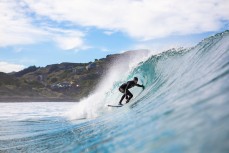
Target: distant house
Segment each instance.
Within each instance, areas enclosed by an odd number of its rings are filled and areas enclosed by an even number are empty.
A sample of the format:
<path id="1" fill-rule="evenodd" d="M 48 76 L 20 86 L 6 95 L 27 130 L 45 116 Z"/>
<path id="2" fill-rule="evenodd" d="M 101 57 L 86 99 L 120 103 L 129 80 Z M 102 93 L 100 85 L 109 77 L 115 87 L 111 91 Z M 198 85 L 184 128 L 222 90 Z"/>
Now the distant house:
<path id="1" fill-rule="evenodd" d="M 66 82 L 62 82 L 60 83 L 56 83 L 51 85 L 51 89 L 66 89 L 71 87 L 73 85 L 70 83 Z"/>
<path id="2" fill-rule="evenodd" d="M 87 70 L 94 69 L 92 68 L 96 68 L 96 63 L 92 63 L 87 66 L 86 67 Z"/>
<path id="3" fill-rule="evenodd" d="M 37 77 L 37 81 L 41 82 L 45 81 L 45 80 L 47 77 L 47 75 L 38 75 Z"/>
<path id="4" fill-rule="evenodd" d="M 37 80 L 40 82 L 44 81 L 43 80 L 43 75 L 38 75 Z"/>
<path id="5" fill-rule="evenodd" d="M 71 84 L 67 82 L 61 82 L 63 83 L 59 83 L 58 85 L 63 88 L 66 88 L 71 87 Z"/>
<path id="6" fill-rule="evenodd" d="M 83 67 L 76 67 L 72 69 L 72 72 L 76 74 L 79 73 L 77 74 L 84 72 L 85 70 L 85 68 Z"/>

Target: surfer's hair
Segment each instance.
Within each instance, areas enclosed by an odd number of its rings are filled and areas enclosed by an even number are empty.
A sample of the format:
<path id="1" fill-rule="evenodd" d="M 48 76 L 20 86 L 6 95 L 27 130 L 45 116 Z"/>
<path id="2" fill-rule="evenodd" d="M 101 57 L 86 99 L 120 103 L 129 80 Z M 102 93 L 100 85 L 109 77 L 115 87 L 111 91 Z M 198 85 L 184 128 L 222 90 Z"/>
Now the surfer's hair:
<path id="1" fill-rule="evenodd" d="M 138 78 L 136 77 L 134 77 L 134 80 L 138 81 Z"/>

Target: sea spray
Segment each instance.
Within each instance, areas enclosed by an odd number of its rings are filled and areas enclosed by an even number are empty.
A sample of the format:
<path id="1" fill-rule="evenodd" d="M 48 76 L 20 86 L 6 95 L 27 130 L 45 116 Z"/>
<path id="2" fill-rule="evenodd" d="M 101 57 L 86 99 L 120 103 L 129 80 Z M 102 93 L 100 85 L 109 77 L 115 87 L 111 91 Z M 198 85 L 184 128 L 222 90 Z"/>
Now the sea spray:
<path id="1" fill-rule="evenodd" d="M 150 56 L 150 52 L 148 51 L 142 50 L 144 51 L 138 50 L 140 51 L 135 51 L 135 54 L 126 55 L 126 56 L 118 58 L 111 64 L 109 69 L 102 79 L 98 84 L 95 90 L 87 97 L 81 100 L 66 114 L 71 120 L 74 119 L 78 119 L 95 118 L 103 114 L 109 110 L 107 106 L 109 104 L 113 104 L 117 105 L 119 100 L 122 95 L 119 93 L 118 88 L 119 85 L 125 82 L 129 79 L 133 79 L 133 76 L 129 76 L 136 66 L 141 62 L 145 60 Z"/>

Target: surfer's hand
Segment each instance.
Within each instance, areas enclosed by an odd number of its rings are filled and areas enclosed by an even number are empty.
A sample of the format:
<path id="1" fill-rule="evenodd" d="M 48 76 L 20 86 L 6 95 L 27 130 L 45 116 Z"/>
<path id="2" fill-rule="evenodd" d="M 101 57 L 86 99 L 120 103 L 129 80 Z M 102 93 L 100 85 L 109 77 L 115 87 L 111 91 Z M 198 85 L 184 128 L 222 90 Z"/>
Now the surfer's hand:
<path id="1" fill-rule="evenodd" d="M 144 87 L 146 86 L 142 85 L 143 90 L 146 88 Z"/>

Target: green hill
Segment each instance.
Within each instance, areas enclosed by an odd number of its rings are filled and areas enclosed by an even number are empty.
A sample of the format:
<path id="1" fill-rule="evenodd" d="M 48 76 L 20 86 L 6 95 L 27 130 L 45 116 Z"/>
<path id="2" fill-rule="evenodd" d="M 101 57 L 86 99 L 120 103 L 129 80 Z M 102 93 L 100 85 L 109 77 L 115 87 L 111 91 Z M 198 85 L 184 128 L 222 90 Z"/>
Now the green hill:
<path id="1" fill-rule="evenodd" d="M 96 86 L 109 68 L 111 64 L 116 62 L 116 60 L 121 59 L 126 62 L 129 62 L 136 53 L 135 51 L 133 51 L 120 54 L 108 55 L 108 57 L 97 60 L 97 58 L 94 62 L 84 63 L 65 63 L 48 65 L 45 67 L 41 67 L 31 66 L 21 71 L 14 73 L 8 74 L 4 73 L 0 73 L 0 102 L 17 102 L 54 101 L 78 101 L 82 98 L 87 96 L 94 90 Z M 146 53 L 146 51 L 142 51 L 141 53 Z"/>

